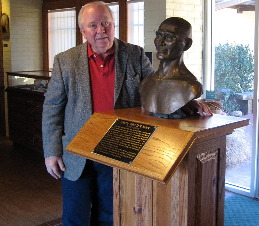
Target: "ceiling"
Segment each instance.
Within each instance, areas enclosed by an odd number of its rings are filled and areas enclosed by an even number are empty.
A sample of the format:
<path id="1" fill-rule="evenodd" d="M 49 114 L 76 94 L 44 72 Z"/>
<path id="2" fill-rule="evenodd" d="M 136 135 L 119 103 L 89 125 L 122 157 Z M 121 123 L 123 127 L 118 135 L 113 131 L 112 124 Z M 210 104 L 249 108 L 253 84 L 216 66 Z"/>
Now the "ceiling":
<path id="1" fill-rule="evenodd" d="M 215 0 L 215 10 L 220 10 L 226 8 L 232 8 L 237 9 L 237 12 L 240 13 L 244 12 L 245 11 L 255 11 L 255 0 Z"/>

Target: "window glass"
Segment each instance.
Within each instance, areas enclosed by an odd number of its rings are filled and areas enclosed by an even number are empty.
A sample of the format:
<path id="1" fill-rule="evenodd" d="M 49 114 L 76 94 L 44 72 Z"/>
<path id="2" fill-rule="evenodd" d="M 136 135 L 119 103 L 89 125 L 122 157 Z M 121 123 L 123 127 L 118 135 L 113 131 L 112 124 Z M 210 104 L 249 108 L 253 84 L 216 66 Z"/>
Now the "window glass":
<path id="1" fill-rule="evenodd" d="M 255 107 L 258 102 L 256 95 L 258 88 L 255 82 L 254 57 L 255 50 L 254 45 L 255 41 L 255 1 L 247 1 L 244 5 L 235 1 L 213 0 L 209 6 L 209 1 L 204 1 L 207 6 L 207 25 L 211 24 L 211 32 L 207 28 L 206 36 L 206 40 L 211 46 L 211 54 L 205 53 L 204 56 L 211 55 L 211 61 L 206 60 L 210 58 L 205 57 L 205 64 L 211 65 L 211 74 L 208 66 L 208 68 L 205 79 L 206 89 L 206 100 L 222 105 L 222 111 L 218 111 L 217 113 L 228 115 L 236 117 L 241 117 L 250 119 L 250 125 L 236 129 L 232 133 L 226 136 L 226 189 L 231 191 L 250 196 L 253 192 L 255 181 L 254 175 L 255 169 L 257 139 L 256 132 L 258 114 Z M 210 38 L 208 34 L 212 34 Z"/>
<path id="2" fill-rule="evenodd" d="M 222 100 L 223 110 L 225 114 L 239 117 L 250 118 L 250 125 L 236 129 L 232 134 L 227 136 L 227 154 L 226 185 L 227 189 L 234 188 L 249 192 L 251 183 L 252 149 L 253 114 L 254 69 L 254 40 L 255 14 L 254 10 L 240 12 L 237 8 L 224 7 L 217 9 L 221 2 L 215 5 L 214 20 L 214 50 L 215 54 L 214 67 L 214 89 L 216 94 L 216 98 Z"/>
<path id="3" fill-rule="evenodd" d="M 118 38 L 119 38 L 119 5 L 117 4 L 107 4 L 111 9 L 112 10 L 114 14 L 115 24 L 115 37 Z"/>
<path id="4" fill-rule="evenodd" d="M 75 46 L 76 44 L 76 10 L 74 9 L 68 9 L 64 10 L 48 11 L 48 26 L 49 58 L 49 67 L 52 68 L 53 63 L 55 55 L 68 49 Z"/>
<path id="5" fill-rule="evenodd" d="M 128 42 L 134 44 L 144 47 L 144 1 L 140 1 L 136 2 L 134 1 L 130 1 L 132 2 L 127 2 L 128 10 Z"/>

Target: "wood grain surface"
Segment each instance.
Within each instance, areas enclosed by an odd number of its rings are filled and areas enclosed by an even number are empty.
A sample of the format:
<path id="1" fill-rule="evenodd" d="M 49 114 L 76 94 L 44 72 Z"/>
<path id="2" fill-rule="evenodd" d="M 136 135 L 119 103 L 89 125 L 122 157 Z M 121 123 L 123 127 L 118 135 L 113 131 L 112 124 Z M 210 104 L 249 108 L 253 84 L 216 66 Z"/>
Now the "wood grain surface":
<path id="1" fill-rule="evenodd" d="M 168 182 L 188 151 L 191 147 L 196 139 L 205 140 L 212 135 L 215 137 L 231 133 L 233 129 L 243 126 L 248 125 L 248 119 L 219 115 L 214 115 L 211 117 L 204 117 L 194 116 L 189 118 L 176 120 L 159 118 L 151 116 L 141 108 L 130 108 L 111 111 L 100 113 L 96 113 L 91 117 L 72 141 L 67 148 L 70 152 L 104 164 L 122 169 L 139 174 L 164 183 Z M 154 126 L 158 128 L 156 130 L 131 164 L 126 163 L 94 153 L 92 152 L 117 119 L 122 119 Z"/>

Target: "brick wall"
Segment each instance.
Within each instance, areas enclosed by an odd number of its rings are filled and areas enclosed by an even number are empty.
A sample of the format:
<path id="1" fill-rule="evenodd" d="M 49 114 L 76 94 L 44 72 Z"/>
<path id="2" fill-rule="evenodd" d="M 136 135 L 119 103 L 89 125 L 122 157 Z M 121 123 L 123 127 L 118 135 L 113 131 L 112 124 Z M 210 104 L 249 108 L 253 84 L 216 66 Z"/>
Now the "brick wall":
<path id="1" fill-rule="evenodd" d="M 11 6 L 11 15 L 10 19 L 11 27 L 11 71 L 23 70 L 27 70 L 42 69 L 42 15 L 41 10 L 42 0 L 10 0 Z"/>
<path id="2" fill-rule="evenodd" d="M 3 40 L 3 64 L 4 72 L 10 71 L 27 70 L 42 69 L 42 39 L 41 41 L 42 33 L 42 19 L 41 10 L 42 0 L 2 0 L 2 12 L 8 14 L 10 21 L 10 40 Z M 6 94 L 5 97 L 5 120 L 7 124 L 8 119 Z M 5 89 L 7 86 L 7 78 L 5 73 L 4 85 Z M 8 137 L 8 127 L 6 124 L 6 133 Z M 3 110 L 0 114 L 3 115 Z"/>

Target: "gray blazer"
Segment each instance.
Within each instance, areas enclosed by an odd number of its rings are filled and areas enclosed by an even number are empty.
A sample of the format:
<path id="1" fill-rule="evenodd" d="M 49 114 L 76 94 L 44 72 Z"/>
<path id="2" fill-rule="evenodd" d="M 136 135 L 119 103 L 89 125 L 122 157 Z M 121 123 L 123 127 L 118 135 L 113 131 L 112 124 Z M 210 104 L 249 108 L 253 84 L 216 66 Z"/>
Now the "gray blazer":
<path id="1" fill-rule="evenodd" d="M 84 43 L 57 55 L 54 60 L 54 64 L 52 74 L 45 97 L 43 108 L 42 121 L 43 144 L 44 152 L 44 157 L 55 156 L 59 156 L 63 158 L 66 169 L 64 177 L 72 181 L 77 180 L 80 176 L 86 163 L 86 159 L 70 153 L 66 149 L 66 147 L 81 128 L 92 115 L 92 102 L 87 50 L 87 43 Z M 114 109 L 135 107 L 140 105 L 139 90 L 140 81 L 145 77 L 153 73 L 153 69 L 149 60 L 145 55 L 143 48 L 115 39 L 115 80 L 115 100 Z"/>

